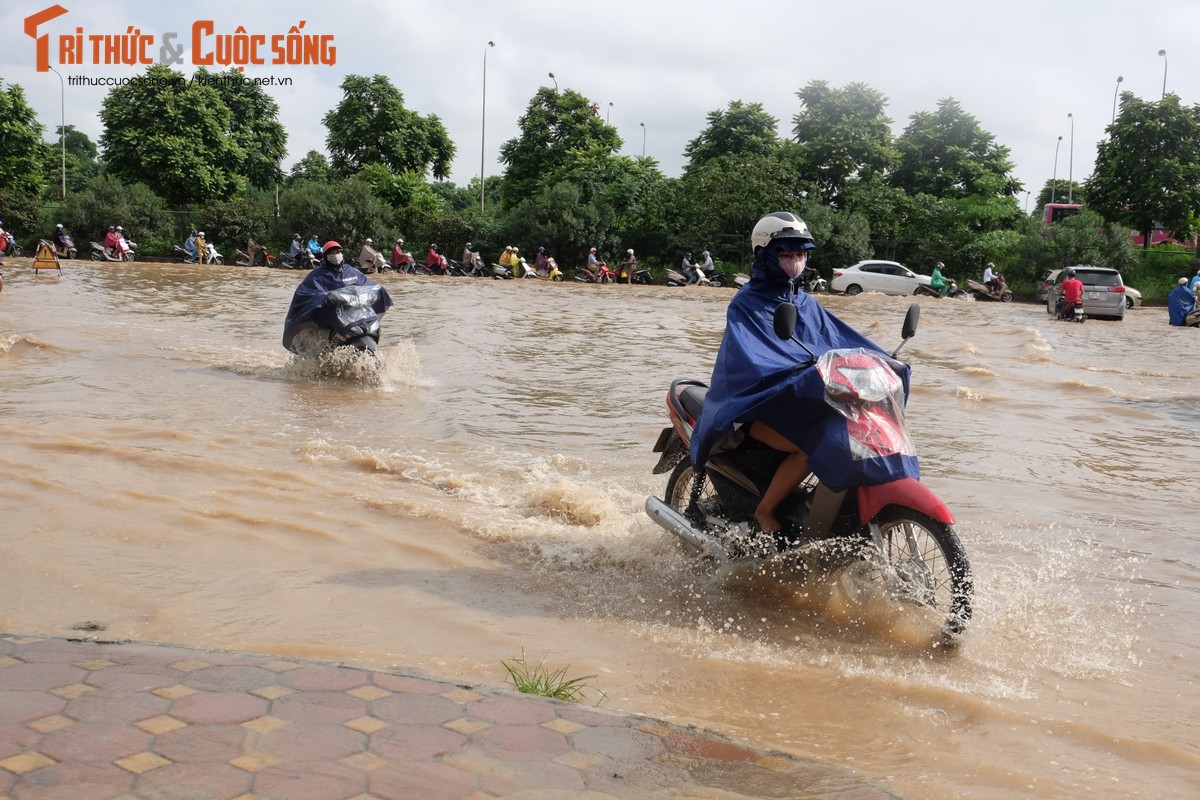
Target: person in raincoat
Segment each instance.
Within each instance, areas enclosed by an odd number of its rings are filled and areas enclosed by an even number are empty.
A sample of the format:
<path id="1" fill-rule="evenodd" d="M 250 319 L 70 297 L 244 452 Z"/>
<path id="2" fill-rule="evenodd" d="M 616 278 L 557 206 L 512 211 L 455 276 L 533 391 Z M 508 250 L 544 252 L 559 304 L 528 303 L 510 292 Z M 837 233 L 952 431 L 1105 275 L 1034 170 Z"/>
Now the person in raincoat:
<path id="1" fill-rule="evenodd" d="M 323 256 L 317 267 L 312 270 L 296 288 L 285 320 L 283 336 L 283 347 L 299 353 L 297 335 L 308 328 L 328 326 L 325 316 L 328 296 L 331 291 L 350 285 L 378 285 L 354 266 L 344 263 L 343 249 L 337 241 L 327 241 L 324 246 Z M 373 309 L 378 314 L 382 314 L 394 304 L 386 288 L 381 287 Z"/>
<path id="2" fill-rule="evenodd" d="M 886 352 L 826 310 L 817 301 L 797 288 L 816 245 L 806 223 L 791 212 L 775 212 L 760 219 L 753 229 L 751 280 L 735 295 L 728 308 L 726 327 L 703 408 L 691 444 L 691 458 L 701 468 L 712 453 L 731 449 L 747 435 L 787 454 L 765 491 L 754 515 L 760 527 L 769 533 L 782 529 L 774 514 L 777 506 L 812 471 L 829 488 L 837 492 L 855 485 L 920 476 L 914 455 L 900 453 L 862 460 L 850 448 L 846 420 L 825 403 L 825 385 L 817 369 L 802 367 L 829 350 L 860 348 L 887 356 Z M 775 308 L 785 302 L 797 307 L 797 328 L 791 339 L 782 341 L 774 333 Z M 909 368 L 895 363 L 907 397 Z"/>

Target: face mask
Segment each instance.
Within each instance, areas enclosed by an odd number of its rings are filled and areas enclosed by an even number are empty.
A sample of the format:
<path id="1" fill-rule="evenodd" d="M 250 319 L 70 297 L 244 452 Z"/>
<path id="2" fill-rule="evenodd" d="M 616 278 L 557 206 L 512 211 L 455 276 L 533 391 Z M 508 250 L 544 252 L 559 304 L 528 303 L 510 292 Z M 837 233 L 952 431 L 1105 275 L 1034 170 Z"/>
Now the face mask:
<path id="1" fill-rule="evenodd" d="M 788 276 L 789 280 L 795 280 L 801 276 L 805 270 L 807 258 L 807 252 L 802 252 L 798 253 L 780 253 L 778 257 L 778 262 L 783 272 Z"/>
<path id="2" fill-rule="evenodd" d="M 342 265 L 343 261 L 343 254 L 339 252 L 340 253 L 334 253 L 329 255 L 328 259 L 330 263 L 334 266 L 338 266 Z"/>

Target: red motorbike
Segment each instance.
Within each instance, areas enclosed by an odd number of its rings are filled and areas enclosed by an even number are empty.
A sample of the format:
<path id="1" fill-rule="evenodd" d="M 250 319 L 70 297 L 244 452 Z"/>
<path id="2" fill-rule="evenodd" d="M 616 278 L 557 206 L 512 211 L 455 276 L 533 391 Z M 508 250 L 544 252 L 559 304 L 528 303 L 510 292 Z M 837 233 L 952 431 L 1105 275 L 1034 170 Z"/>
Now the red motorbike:
<path id="1" fill-rule="evenodd" d="M 646 513 L 658 524 L 712 560 L 773 559 L 794 554 L 800 564 L 837 575 L 837 582 L 853 599 L 882 602 L 886 608 L 917 609 L 930 626 L 929 641 L 935 646 L 953 646 L 959 639 L 971 617 L 972 575 L 966 552 L 953 529 L 954 518 L 944 504 L 920 481 L 909 478 L 833 491 L 811 474 L 775 511 L 784 531 L 768 534 L 756 525 L 754 512 L 776 469 L 786 455 L 746 435 L 735 448 L 711 456 L 700 470 L 689 459 L 692 434 L 703 409 L 708 386 L 696 380 L 677 379 L 666 396 L 671 425 L 661 432 L 653 451 L 662 454 L 654 473 L 670 473 L 664 499 L 651 496 L 645 502 Z M 866 456 L 915 455 L 904 419 L 905 392 L 894 361 L 872 350 L 832 350 L 796 368 L 818 370 L 823 382 L 825 404 L 846 419 L 851 449 Z M 783 302 L 776 311 L 775 332 L 782 339 L 792 339 L 796 324 L 796 306 Z M 912 305 L 904 322 L 901 346 L 915 334 L 920 306 Z"/>

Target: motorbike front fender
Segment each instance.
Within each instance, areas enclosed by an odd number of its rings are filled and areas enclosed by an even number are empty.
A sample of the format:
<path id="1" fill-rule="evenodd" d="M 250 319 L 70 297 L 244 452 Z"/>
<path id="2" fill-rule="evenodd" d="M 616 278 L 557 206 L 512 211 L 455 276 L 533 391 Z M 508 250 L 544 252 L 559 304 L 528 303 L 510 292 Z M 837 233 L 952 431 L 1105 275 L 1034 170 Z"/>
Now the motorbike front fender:
<path id="1" fill-rule="evenodd" d="M 863 524 L 867 524 L 878 515 L 881 510 L 890 505 L 895 505 L 910 508 L 947 525 L 952 525 L 956 522 L 948 508 L 923 484 L 911 477 L 874 485 L 858 487 L 858 501 L 860 518 Z"/>

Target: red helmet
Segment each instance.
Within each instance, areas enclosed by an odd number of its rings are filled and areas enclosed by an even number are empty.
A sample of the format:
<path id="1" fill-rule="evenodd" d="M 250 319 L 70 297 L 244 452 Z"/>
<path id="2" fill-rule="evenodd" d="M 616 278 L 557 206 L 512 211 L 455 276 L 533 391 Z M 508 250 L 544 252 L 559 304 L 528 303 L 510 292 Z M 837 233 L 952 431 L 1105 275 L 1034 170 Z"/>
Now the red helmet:
<path id="1" fill-rule="evenodd" d="M 327 253 L 331 250 L 336 248 L 341 251 L 342 247 L 337 241 L 330 240 L 325 243 L 322 248 L 322 253 L 323 255 Z"/>

